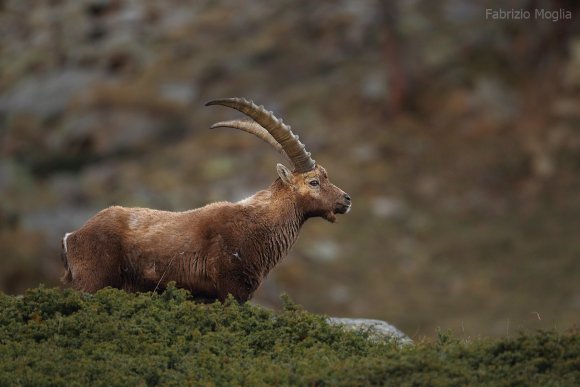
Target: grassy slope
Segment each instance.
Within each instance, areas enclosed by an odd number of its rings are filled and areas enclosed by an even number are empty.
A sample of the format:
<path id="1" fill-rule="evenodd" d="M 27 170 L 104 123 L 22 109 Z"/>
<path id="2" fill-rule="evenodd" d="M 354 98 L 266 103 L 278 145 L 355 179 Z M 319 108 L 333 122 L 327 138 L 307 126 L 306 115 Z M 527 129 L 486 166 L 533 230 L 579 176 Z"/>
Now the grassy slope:
<path id="1" fill-rule="evenodd" d="M 247 304 L 241 306 L 235 303 L 204 305 L 189 302 L 185 291 L 170 288 L 163 294 L 129 294 L 108 288 L 94 295 L 83 295 L 72 291 L 40 288 L 28 291 L 23 297 L 0 295 L 0 385 L 68 385 L 73 381 L 82 384 L 100 385 L 203 384 L 331 384 L 454 385 L 477 384 L 509 385 L 520 384 L 570 385 L 580 382 L 580 333 L 537 332 L 509 339 L 460 341 L 442 333 L 436 342 L 422 342 L 413 347 L 398 348 L 394 343 L 369 341 L 363 333 L 346 333 L 326 324 L 323 317 L 307 313 L 286 299 L 284 311 L 278 314 Z"/>

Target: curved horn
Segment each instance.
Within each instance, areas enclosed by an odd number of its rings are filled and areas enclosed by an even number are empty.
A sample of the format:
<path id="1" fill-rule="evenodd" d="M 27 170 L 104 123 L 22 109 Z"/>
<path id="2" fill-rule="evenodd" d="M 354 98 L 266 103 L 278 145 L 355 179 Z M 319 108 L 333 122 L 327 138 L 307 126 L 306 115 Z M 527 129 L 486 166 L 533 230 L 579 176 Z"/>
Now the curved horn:
<path id="1" fill-rule="evenodd" d="M 299 141 L 298 137 L 291 130 L 290 126 L 285 125 L 282 121 L 277 119 L 272 112 L 267 112 L 263 106 L 258 106 L 252 102 L 241 98 L 226 98 L 224 99 L 218 99 L 207 102 L 205 106 L 216 105 L 221 105 L 235 109 L 245 114 L 253 119 L 272 135 L 273 138 L 279 143 L 294 165 L 297 172 L 306 172 L 312 170 L 315 165 L 315 160 L 312 159 L 310 153 L 305 150 L 305 146 Z"/>
<path id="2" fill-rule="evenodd" d="M 287 162 L 288 161 L 293 167 L 294 165 L 282 147 L 274 138 L 270 133 L 256 122 L 248 120 L 232 120 L 228 121 L 224 121 L 216 123 L 210 126 L 210 129 L 221 128 L 229 128 L 238 129 L 254 135 L 270 145 L 275 148 L 275 150 L 281 154 Z"/>

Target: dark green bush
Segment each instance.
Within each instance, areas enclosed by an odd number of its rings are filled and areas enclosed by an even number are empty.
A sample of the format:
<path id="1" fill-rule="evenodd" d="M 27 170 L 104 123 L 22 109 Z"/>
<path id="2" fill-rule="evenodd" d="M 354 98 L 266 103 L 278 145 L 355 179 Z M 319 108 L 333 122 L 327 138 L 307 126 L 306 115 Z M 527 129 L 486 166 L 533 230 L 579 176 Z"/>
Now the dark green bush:
<path id="1" fill-rule="evenodd" d="M 232 300 L 207 305 L 190 302 L 188 293 L 170 286 L 164 293 L 129 294 L 113 289 L 105 289 L 92 296 L 74 291 L 42 288 L 29 290 L 23 297 L 0 295 L 0 385 L 164 385 L 211 384 L 278 385 L 289 384 L 312 385 L 355 385 L 368 384 L 411 385 L 572 385 L 580 383 L 580 334 L 576 333 L 539 332 L 510 339 L 462 341 L 441 333 L 438 340 L 401 348 L 394 343 L 370 341 L 365 333 L 344 332 L 326 323 L 324 317 L 307 313 L 286 298 L 284 311 L 276 313 L 249 304 L 239 305 Z"/>

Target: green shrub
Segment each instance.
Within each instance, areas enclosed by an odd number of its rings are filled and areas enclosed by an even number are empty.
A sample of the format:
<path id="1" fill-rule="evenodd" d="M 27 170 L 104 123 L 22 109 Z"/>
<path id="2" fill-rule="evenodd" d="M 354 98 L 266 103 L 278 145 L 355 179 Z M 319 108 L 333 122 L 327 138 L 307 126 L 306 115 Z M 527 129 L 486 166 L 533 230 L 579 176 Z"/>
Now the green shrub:
<path id="1" fill-rule="evenodd" d="M 224 303 L 198 304 L 190 301 L 188 292 L 171 286 L 163 293 L 129 294 L 119 290 L 105 289 L 93 295 L 64 290 L 39 288 L 30 290 L 22 297 L 0 295 L 0 385 L 182 385 L 186 384 L 221 385 L 239 384 L 250 385 L 270 384 L 331 385 L 387 384 L 394 385 L 459 385 L 476 384 L 499 385 L 572 385 L 580 383 L 580 334 L 576 333 L 539 332 L 510 339 L 461 341 L 448 334 L 440 334 L 437 342 L 421 342 L 414 346 L 399 347 L 393 342 L 376 342 L 363 333 L 347 332 L 326 323 L 324 317 L 308 313 L 286 298 L 284 311 L 277 313 L 249 304 L 240 305 L 231 299 Z"/>

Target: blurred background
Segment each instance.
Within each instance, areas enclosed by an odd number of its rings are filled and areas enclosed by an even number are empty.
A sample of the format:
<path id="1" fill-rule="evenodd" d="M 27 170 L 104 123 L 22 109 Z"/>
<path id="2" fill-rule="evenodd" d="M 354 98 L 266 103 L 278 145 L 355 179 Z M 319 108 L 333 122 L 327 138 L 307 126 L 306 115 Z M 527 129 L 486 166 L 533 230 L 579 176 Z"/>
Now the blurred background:
<path id="1" fill-rule="evenodd" d="M 353 1 L 259 0 L 246 1 L 60 0 L 42 1 L 0 0 L 0 290 L 16 294 L 41 283 L 56 287 L 61 274 L 60 243 L 63 233 L 76 229 L 99 210 L 113 204 L 183 211 L 217 200 L 237 201 L 270 184 L 276 177 L 277 154 L 257 138 L 235 130 L 207 130 L 211 123 L 240 116 L 230 109 L 202 106 L 206 100 L 241 95 L 264 105 L 291 124 L 318 162 L 327 167 L 331 180 L 352 195 L 354 210 L 332 225 L 318 218 L 307 223 L 290 255 L 270 274 L 253 301 L 275 308 L 283 291 L 309 311 L 337 316 L 376 318 L 388 321 L 415 338 L 436 335 L 437 328 L 450 329 L 463 337 L 502 336 L 530 329 L 567 329 L 580 321 L 580 18 L 576 1 L 493 1 L 445 0 Z M 530 20 L 486 20 L 486 8 L 531 10 Z M 571 19 L 535 19 L 534 9 L 570 11 Z"/>

